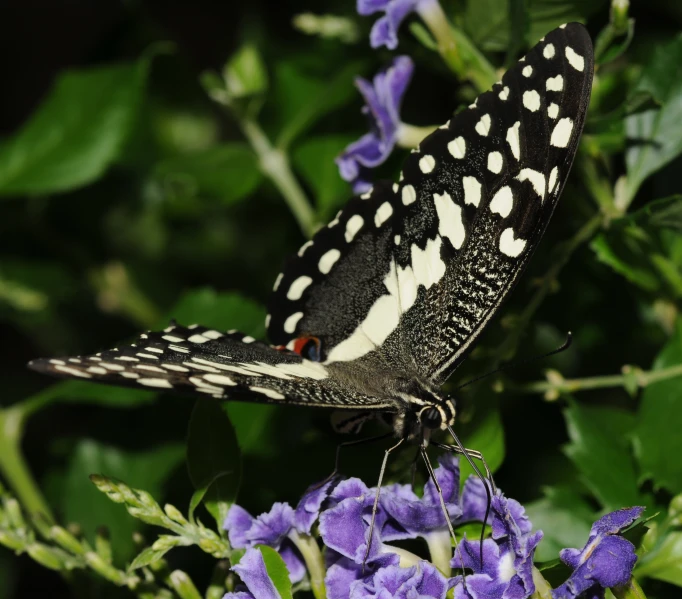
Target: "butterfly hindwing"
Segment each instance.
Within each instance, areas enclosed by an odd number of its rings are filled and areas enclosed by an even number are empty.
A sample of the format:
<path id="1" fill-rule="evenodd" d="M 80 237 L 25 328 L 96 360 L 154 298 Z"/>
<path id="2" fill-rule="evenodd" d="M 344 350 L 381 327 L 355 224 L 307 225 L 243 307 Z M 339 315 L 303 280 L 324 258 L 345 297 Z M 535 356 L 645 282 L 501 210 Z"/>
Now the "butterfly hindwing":
<path id="1" fill-rule="evenodd" d="M 336 361 L 387 363 L 396 369 L 440 383 L 455 369 L 514 284 L 537 245 L 555 207 L 573 161 L 589 101 L 593 68 L 591 40 L 582 25 L 573 23 L 552 31 L 488 92 L 425 139 L 406 161 L 399 185 L 380 185 L 361 198 L 354 198 L 333 222 L 304 246 L 303 254 L 285 269 L 270 304 L 269 335 L 283 345 L 302 335 L 314 335 L 322 341 L 323 358 L 328 364 Z M 336 257 L 324 274 L 314 261 L 331 254 Z M 363 222 L 350 240 L 343 234 L 350 224 Z"/>
<path id="2" fill-rule="evenodd" d="M 142 334 L 136 343 L 89 356 L 34 360 L 30 365 L 33 369 L 58 376 L 116 385 L 210 396 L 220 399 L 233 399 L 259 402 L 342 408 L 355 408 L 368 404 L 391 412 L 391 406 L 340 385 L 332 370 L 317 362 L 304 359 L 296 353 L 278 350 L 238 332 L 223 333 L 201 326 L 185 327 L 173 325 L 162 331 Z"/>

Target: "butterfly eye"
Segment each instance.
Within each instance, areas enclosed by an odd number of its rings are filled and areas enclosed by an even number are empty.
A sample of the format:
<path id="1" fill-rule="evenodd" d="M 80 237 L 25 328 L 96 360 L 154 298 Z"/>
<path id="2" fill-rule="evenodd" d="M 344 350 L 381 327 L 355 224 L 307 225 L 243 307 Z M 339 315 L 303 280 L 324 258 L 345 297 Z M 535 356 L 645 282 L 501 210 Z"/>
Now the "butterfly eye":
<path id="1" fill-rule="evenodd" d="M 305 359 L 317 362 L 321 360 L 320 340 L 316 337 L 306 336 L 305 337 L 301 337 L 295 340 L 294 344 L 293 351 Z"/>
<path id="2" fill-rule="evenodd" d="M 420 418 L 422 425 L 426 428 L 432 429 L 439 428 L 441 424 L 442 420 L 441 415 L 437 408 L 433 407 L 430 407 L 423 410 L 420 414 Z"/>

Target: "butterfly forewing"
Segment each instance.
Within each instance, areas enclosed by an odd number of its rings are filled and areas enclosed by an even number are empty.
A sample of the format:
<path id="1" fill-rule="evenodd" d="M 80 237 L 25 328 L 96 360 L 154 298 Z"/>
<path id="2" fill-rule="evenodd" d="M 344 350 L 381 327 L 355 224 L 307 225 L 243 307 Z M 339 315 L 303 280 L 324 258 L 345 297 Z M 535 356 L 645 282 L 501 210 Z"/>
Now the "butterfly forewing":
<path id="1" fill-rule="evenodd" d="M 593 69 L 591 40 L 580 24 L 569 24 L 550 33 L 493 87 L 473 104 L 425 139 L 406 161 L 399 185 L 375 187 L 363 200 L 355 199 L 326 229 L 305 246 L 302 255 L 284 271 L 270 305 L 270 336 L 284 345 L 302 334 L 320 337 L 326 362 L 358 360 L 387 363 L 440 384 L 454 370 L 515 282 L 543 234 L 572 164 L 589 100 Z M 314 261 L 332 252 L 335 262 L 323 273 Z M 361 223 L 362 227 L 349 239 L 343 234 L 350 223 Z"/>

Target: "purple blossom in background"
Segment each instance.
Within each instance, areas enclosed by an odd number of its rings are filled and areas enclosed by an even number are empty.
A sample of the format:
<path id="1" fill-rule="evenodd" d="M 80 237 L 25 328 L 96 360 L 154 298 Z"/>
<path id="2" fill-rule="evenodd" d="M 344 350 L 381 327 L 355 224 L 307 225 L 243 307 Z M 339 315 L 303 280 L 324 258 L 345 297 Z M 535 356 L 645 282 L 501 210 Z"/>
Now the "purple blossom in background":
<path id="1" fill-rule="evenodd" d="M 318 583 L 316 596 L 331 599 L 445 599 L 449 589 L 454 589 L 454 599 L 528 599 L 536 589 L 533 579 L 533 556 L 542 536 L 541 531 L 534 531 L 522 505 L 498 492 L 492 499 L 490 514 L 491 537 L 484 540 L 482 564 L 479 540 L 461 539 L 454 558 L 446 521 L 433 482 L 427 482 L 422 496 L 417 495 L 411 485 L 394 484 L 382 487 L 369 552 L 368 545 L 372 508 L 377 492 L 358 479 L 349 479 L 325 484 L 306 493 L 295 510 L 285 503 L 275 503 L 270 511 L 255 518 L 236 504 L 230 510 L 224 524 L 232 547 L 248 549 L 233 570 L 243 581 L 234 592 L 226 594 L 224 599 L 278 599 L 279 595 L 267 573 L 262 555 L 255 545 L 265 544 L 279 551 L 288 569 L 292 583 L 301 582 L 317 568 Z M 593 525 L 588 542 L 582 550 L 566 549 L 561 552 L 561 559 L 574 570 L 569 579 L 552 592 L 553 599 L 599 599 L 604 597 L 604 589 L 624 584 L 629 580 L 636 558 L 632 544 L 618 535 L 642 513 L 643 508 L 631 508 L 607 514 Z M 474 477 L 469 477 L 460 495 L 458 460 L 449 454 L 441 458 L 435 472 L 453 526 L 484 520 L 487 504 L 484 482 Z M 431 561 L 391 544 L 395 541 L 425 538 Z M 325 549 L 323 556 L 313 534 L 315 522 Z M 459 571 L 463 567 L 472 571 L 463 579 Z"/>
<path id="2" fill-rule="evenodd" d="M 363 78 L 356 78 L 356 85 L 363 96 L 366 103 L 362 112 L 368 115 L 370 122 L 370 132 L 348 146 L 336 160 L 342 178 L 352 183 L 355 193 L 367 191 L 371 186 L 368 180 L 368 170 L 382 164 L 387 158 L 395 146 L 401 125 L 400 108 L 405 91 L 411 79 L 414 67 L 412 60 L 406 56 L 400 56 L 395 58 L 391 66 L 377 74 L 371 83 Z"/>
<path id="3" fill-rule="evenodd" d="M 575 571 L 564 584 L 552 591 L 553 599 L 574 599 L 583 593 L 590 599 L 604 598 L 604 589 L 627 584 L 637 559 L 634 546 L 628 540 L 616 535 L 629 526 L 640 516 L 644 508 L 634 507 L 616 511 L 605 515 L 593 524 L 588 541 L 583 549 L 565 549 L 560 552 L 560 559 Z"/>
<path id="4" fill-rule="evenodd" d="M 370 35 L 370 44 L 373 49 L 383 46 L 394 50 L 398 44 L 397 32 L 403 20 L 412 12 L 416 12 L 420 14 L 439 7 L 437 0 L 357 0 L 357 10 L 359 14 L 365 16 L 380 12 L 385 13 L 373 25 Z"/>

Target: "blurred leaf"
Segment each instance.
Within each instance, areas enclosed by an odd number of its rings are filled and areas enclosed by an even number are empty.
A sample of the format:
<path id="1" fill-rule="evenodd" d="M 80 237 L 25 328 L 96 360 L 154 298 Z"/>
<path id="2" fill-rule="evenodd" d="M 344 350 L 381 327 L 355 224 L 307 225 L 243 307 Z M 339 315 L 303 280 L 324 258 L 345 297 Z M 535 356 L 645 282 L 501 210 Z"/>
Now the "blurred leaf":
<path id="1" fill-rule="evenodd" d="M 217 401 L 207 398 L 199 398 L 196 403 L 190 419 L 187 446 L 187 463 L 189 475 L 195 489 L 200 490 L 207 489 L 204 498 L 204 505 L 215 519 L 218 527 L 222 526 L 229 507 L 235 500 L 241 478 L 241 457 L 234 430 L 223 408 Z"/>
<path id="2" fill-rule="evenodd" d="M 141 102 L 150 59 L 144 59 L 135 64 L 126 64 L 64 73 L 59 76 L 55 86 L 38 109 L 19 131 L 0 146 L 0 195 L 40 194 L 62 192 L 82 186 L 96 180 L 117 158 L 130 131 Z"/>
<path id="3" fill-rule="evenodd" d="M 660 282 L 652 271 L 647 259 L 648 257 L 637 251 L 633 251 L 632 246 L 628 248 L 624 236 L 607 235 L 601 232 L 589 245 L 601 262 L 609 266 L 615 271 L 624 276 L 631 282 L 648 291 L 656 291 L 660 286 Z M 614 247 L 614 243 L 618 243 L 618 250 Z"/>
<path id="4" fill-rule="evenodd" d="M 100 474 L 125 480 L 130 486 L 142 488 L 158 499 L 162 494 L 162 484 L 183 459 L 184 449 L 182 445 L 167 445 L 141 452 L 128 452 L 87 439 L 79 442 L 72 455 L 67 470 L 61 506 L 66 523 L 79 523 L 89 541 L 93 542 L 98 527 L 106 526 L 110 533 L 113 553 L 116 560 L 122 562 L 130 558 L 134 550 L 132 533 L 140 528 L 140 523 L 119 506 L 113 503 L 93 486 L 88 478 L 89 474 Z"/>
<path id="5" fill-rule="evenodd" d="M 510 43 L 510 0 L 478 0 L 474 2 L 467 2 L 462 17 L 463 27 L 477 46 L 485 51 L 506 51 Z M 562 24 L 573 21 L 585 22 L 589 16 L 600 10 L 608 4 L 608 0 L 529 0 L 527 4 L 527 31 L 526 44 L 534 44 L 550 31 Z"/>
<path id="6" fill-rule="evenodd" d="M 346 202 L 352 194 L 350 187 L 340 176 L 337 165 L 334 160 L 355 137 L 346 135 L 328 135 L 307 139 L 298 145 L 293 155 L 293 163 L 301 173 L 305 181 L 312 189 L 315 195 L 317 207 L 321 220 L 328 218 Z"/>
<path id="7" fill-rule="evenodd" d="M 669 228 L 682 231 L 682 195 L 674 195 L 669 197 L 656 200 L 649 202 L 642 208 L 634 212 L 629 214 L 628 219 L 633 222 L 654 227 Z"/>
<path id="8" fill-rule="evenodd" d="M 281 415 L 281 408 L 287 408 L 268 404 L 252 404 L 236 401 L 227 403 L 226 410 L 235 429 L 240 448 L 243 455 L 258 456 L 272 458 L 277 454 L 277 442 L 270 433 L 271 425 L 276 420 L 277 414 Z"/>
<path id="9" fill-rule="evenodd" d="M 262 554 L 268 576 L 273 583 L 277 591 L 282 599 L 293 599 L 292 586 L 286 564 L 278 552 L 269 546 L 261 545 L 256 546 Z"/>
<path id="10" fill-rule="evenodd" d="M 230 58 L 223 71 L 223 76 L 228 94 L 234 98 L 241 98 L 261 94 L 266 91 L 268 84 L 267 71 L 259 52 L 253 44 L 247 42 Z"/>
<path id="11" fill-rule="evenodd" d="M 257 189 L 263 179 L 256 156 L 246 143 L 234 142 L 215 146 L 208 149 L 166 159 L 157 165 L 155 174 L 168 193 L 192 196 L 202 194 L 218 198 L 230 204 L 247 197 Z"/>
<path id="12" fill-rule="evenodd" d="M 354 79 L 362 70 L 362 63 L 351 62 L 333 74 L 328 73 L 316 78 L 302 69 L 300 64 L 292 61 L 284 61 L 277 65 L 275 75 L 277 80 L 274 100 L 277 106 L 277 114 L 280 127 L 276 145 L 285 149 L 308 130 L 321 118 L 344 105 L 357 93 L 353 83 Z"/>
<path id="13" fill-rule="evenodd" d="M 138 554 L 127 568 L 128 572 L 132 572 L 137 569 L 147 566 L 160 560 L 169 550 L 173 548 L 172 546 L 168 546 L 161 549 L 156 549 L 153 547 L 147 547 Z"/>
<path id="14" fill-rule="evenodd" d="M 656 490 L 663 487 L 672 493 L 682 493 L 682 461 L 673 457 L 682 454 L 682 409 L 682 378 L 678 377 L 653 383 L 643 390 L 636 425 L 633 432 L 635 453 L 641 469 L 640 482 L 651 479 Z M 682 363 L 682 321 L 678 320 L 676 330 L 667 344 L 655 360 L 652 369 L 657 370 Z"/>
<path id="15" fill-rule="evenodd" d="M 476 410 L 473 420 L 462 427 L 461 439 L 464 446 L 482 452 L 490 469 L 493 474 L 503 463 L 505 455 L 505 436 L 498 404 L 495 396 L 490 392 L 486 395 L 479 393 L 476 398 Z M 460 460 L 460 479 L 462 484 L 474 472 L 464 458 Z M 476 464 L 481 469 L 481 463 Z"/>
<path id="16" fill-rule="evenodd" d="M 671 42 L 661 47 L 657 48 L 651 61 L 644 70 L 640 80 L 633 93 L 649 92 L 661 105 L 658 110 L 649 110 L 627 117 L 625 124 L 630 146 L 626 153 L 627 180 L 626 199 L 631 202 L 643 181 L 649 176 L 667 164 L 682 152 L 682 36 L 678 36 Z"/>
<path id="17" fill-rule="evenodd" d="M 539 561 L 546 561 L 557 559 L 561 549 L 569 547 L 576 548 L 582 547 L 588 539 L 591 526 L 595 519 L 593 509 L 578 492 L 569 488 L 552 488 L 544 488 L 544 498 L 525 505 L 526 512 L 535 529 L 541 529 L 544 535 L 535 555 L 535 559 Z"/>
<path id="18" fill-rule="evenodd" d="M 53 384 L 42 391 L 29 397 L 26 402 L 42 408 L 55 402 L 78 403 L 100 405 L 112 408 L 129 408 L 136 407 L 142 404 L 151 403 L 155 400 L 156 393 L 140 389 L 116 387 L 75 380 L 69 380 Z"/>
<path id="19" fill-rule="evenodd" d="M 233 292 L 217 292 L 213 289 L 203 288 L 187 292 L 179 301 L 169 313 L 168 318 L 160 324 L 161 328 L 167 326 L 169 320 L 174 319 L 186 326 L 200 321 L 202 325 L 220 330 L 237 329 L 256 338 L 263 338 L 265 334 L 265 310 L 257 303 Z"/>
<path id="20" fill-rule="evenodd" d="M 607 24 L 595 41 L 595 62 L 599 64 L 605 64 L 614 60 L 623 54 L 629 47 L 634 36 L 635 28 L 635 19 L 627 19 L 627 29 L 622 32 L 617 31 L 612 23 Z"/>
<path id="21" fill-rule="evenodd" d="M 635 570 L 636 575 L 641 576 L 647 576 L 673 584 L 678 586 L 682 586 L 682 532 L 671 532 L 665 537 L 660 546 L 650 553 L 644 555 L 638 564 Z"/>
<path id="22" fill-rule="evenodd" d="M 0 586 L 0 599 L 10 599 L 17 596 L 14 594 L 17 570 L 16 566 L 9 551 L 2 551 L 0 554 L 0 579 L 2 583 Z"/>
<path id="23" fill-rule="evenodd" d="M 585 484 L 600 502 L 604 509 L 613 510 L 630 505 L 640 505 L 643 500 L 638 489 L 638 481 L 628 439 L 636 422 L 635 414 L 614 408 L 590 406 L 572 401 L 564 411 L 570 442 L 563 450 L 577 467 Z"/>

